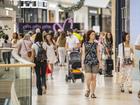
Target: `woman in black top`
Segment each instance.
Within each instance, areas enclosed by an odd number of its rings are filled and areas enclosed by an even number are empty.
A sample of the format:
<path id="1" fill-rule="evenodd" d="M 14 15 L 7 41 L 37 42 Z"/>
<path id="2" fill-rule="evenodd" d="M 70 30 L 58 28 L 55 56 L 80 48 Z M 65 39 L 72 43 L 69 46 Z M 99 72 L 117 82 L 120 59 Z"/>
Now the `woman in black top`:
<path id="1" fill-rule="evenodd" d="M 91 98 L 96 98 L 95 93 L 94 95 L 96 84 L 96 75 L 98 72 L 98 68 L 100 63 L 98 62 L 100 62 L 99 55 L 99 50 L 98 45 L 95 41 L 96 37 L 95 31 L 91 30 L 90 29 L 87 33 L 87 42 L 86 40 L 83 44 L 82 53 L 82 65 L 84 65 L 84 67 L 86 75 L 86 80 L 87 90 L 85 96 L 88 97 L 89 97 L 90 93 L 91 93 Z"/>

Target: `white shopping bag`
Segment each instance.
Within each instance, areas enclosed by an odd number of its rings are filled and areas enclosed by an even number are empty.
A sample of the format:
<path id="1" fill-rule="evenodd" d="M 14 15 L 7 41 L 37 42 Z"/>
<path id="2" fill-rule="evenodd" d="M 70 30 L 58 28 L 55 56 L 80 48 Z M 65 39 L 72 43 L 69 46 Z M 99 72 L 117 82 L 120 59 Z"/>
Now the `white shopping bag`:
<path id="1" fill-rule="evenodd" d="M 96 86 L 100 88 L 105 87 L 105 84 L 104 75 L 97 74 L 96 79 Z"/>

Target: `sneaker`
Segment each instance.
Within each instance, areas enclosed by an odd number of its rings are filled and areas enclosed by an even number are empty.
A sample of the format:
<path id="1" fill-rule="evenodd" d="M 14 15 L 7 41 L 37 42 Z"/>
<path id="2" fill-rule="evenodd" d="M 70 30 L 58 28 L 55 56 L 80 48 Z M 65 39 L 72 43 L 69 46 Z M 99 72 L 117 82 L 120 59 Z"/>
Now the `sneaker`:
<path id="1" fill-rule="evenodd" d="M 132 90 L 129 90 L 129 94 L 132 94 Z"/>
<path id="2" fill-rule="evenodd" d="M 124 89 L 121 89 L 121 92 L 124 93 L 125 92 Z"/>
<path id="3" fill-rule="evenodd" d="M 96 98 L 95 94 L 93 92 L 91 95 L 91 98 Z"/>
<path id="4" fill-rule="evenodd" d="M 85 94 L 85 97 L 89 97 L 90 94 L 90 90 L 87 90 Z"/>
<path id="5" fill-rule="evenodd" d="M 123 83 L 121 86 L 121 92 L 124 93 L 125 92 Z"/>
<path id="6" fill-rule="evenodd" d="M 44 85 L 42 88 L 43 89 L 42 94 L 46 94 L 46 89 Z"/>
<path id="7" fill-rule="evenodd" d="M 112 73 L 111 75 L 110 73 L 109 77 L 113 77 Z"/>
<path id="8" fill-rule="evenodd" d="M 37 94 L 40 95 L 42 95 L 42 90 L 38 90 Z"/>

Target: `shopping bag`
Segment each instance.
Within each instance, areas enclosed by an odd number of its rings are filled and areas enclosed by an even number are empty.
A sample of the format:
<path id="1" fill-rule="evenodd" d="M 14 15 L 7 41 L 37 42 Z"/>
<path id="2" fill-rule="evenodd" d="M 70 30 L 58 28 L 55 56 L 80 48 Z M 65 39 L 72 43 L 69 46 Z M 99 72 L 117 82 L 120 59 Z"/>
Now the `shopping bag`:
<path id="1" fill-rule="evenodd" d="M 105 87 L 105 84 L 104 75 L 97 74 L 96 79 L 96 86 L 100 88 Z"/>
<path id="2" fill-rule="evenodd" d="M 51 65 L 49 64 L 47 64 L 46 71 L 46 75 L 53 73 L 52 72 Z"/>

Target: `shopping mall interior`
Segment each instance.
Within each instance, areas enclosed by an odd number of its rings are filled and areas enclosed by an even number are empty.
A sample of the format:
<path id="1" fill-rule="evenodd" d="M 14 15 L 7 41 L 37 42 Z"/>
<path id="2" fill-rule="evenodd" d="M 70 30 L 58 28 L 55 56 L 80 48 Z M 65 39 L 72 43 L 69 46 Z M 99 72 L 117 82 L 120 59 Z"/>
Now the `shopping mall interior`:
<path id="1" fill-rule="evenodd" d="M 140 105 L 140 36 L 139 22 L 140 16 L 140 0 L 0 0 L 0 105 L 71 105 L 136 105 Z M 95 83 L 96 88 L 94 92 L 96 97 L 97 98 L 93 97 L 93 93 L 87 97 L 86 93 L 91 92 L 89 89 L 87 92 L 87 88 L 88 82 L 87 73 L 84 69 L 82 65 L 82 55 L 83 47 L 81 43 L 84 43 L 84 36 L 88 35 L 88 30 L 94 30 L 98 39 L 100 37 L 101 33 L 107 36 L 110 32 L 112 36 L 111 58 L 112 62 L 112 66 L 111 75 L 107 76 L 103 71 L 108 71 L 107 66 L 108 68 L 107 59 L 103 60 L 103 53 L 101 53 L 102 65 L 102 72 L 96 74 Z M 74 64 L 79 68 L 74 69 L 70 59 L 68 47 L 64 46 L 65 54 L 60 58 L 58 41 L 59 37 L 57 37 L 58 33 L 63 34 L 61 33 L 66 32 L 71 29 L 73 29 L 73 35 L 75 35 L 79 41 L 81 46 L 77 48 L 79 48 L 80 68 L 78 63 Z M 122 67 L 119 52 L 119 47 L 123 40 L 123 35 L 125 31 L 130 37 L 129 42 L 132 47 L 133 51 L 133 63 L 131 68 L 128 67 L 126 73 L 122 74 L 122 72 L 124 65 Z M 43 65 L 39 70 L 37 75 L 37 67 L 41 66 L 32 59 L 33 55 L 37 60 L 37 54 L 35 57 L 34 53 L 36 53 L 34 45 L 38 39 L 36 39 L 38 33 L 43 33 L 40 35 L 43 35 L 42 40 L 50 46 L 46 48 L 47 48 L 46 54 L 47 56 L 45 62 L 45 87 L 43 84 Z M 122 83 L 121 76 L 123 75 L 127 75 L 129 76 L 123 79 L 127 81 L 126 85 L 132 85 L 131 89 L 126 89 L 122 90 Z M 25 45 L 24 41 L 21 41 L 23 35 L 23 40 L 29 36 L 30 36 L 31 47 Z M 52 35 L 54 38 L 51 43 L 53 46 L 51 50 L 50 45 L 46 35 Z M 28 54 L 29 60 L 21 54 L 26 52 L 26 57 L 28 51 L 28 47 L 31 49 L 31 55 Z M 82 73 L 82 78 L 76 77 L 70 72 L 74 72 L 75 69 L 75 74 Z M 18 36 L 17 40 L 13 40 L 16 33 Z M 40 93 L 38 84 L 41 83 L 41 93 Z M 64 58 L 64 64 L 61 64 L 61 58 Z M 26 49 L 21 50 L 23 44 Z M 91 73 L 93 78 L 91 80 L 95 77 L 92 71 Z M 4 44 L 10 43 L 8 47 Z M 123 55 L 125 50 L 123 45 Z M 129 82 L 130 76 L 131 78 L 131 84 Z M 50 63 L 51 59 L 53 63 Z M 131 72 L 127 72 L 131 69 Z M 98 43 L 100 43 L 100 38 L 99 40 Z M 8 37 L 6 40 L 6 35 Z M 68 43 L 66 38 L 66 43 Z M 54 55 L 52 54 L 54 50 Z M 40 76 L 38 79 L 38 74 Z M 106 56 L 108 54 L 108 50 Z M 50 56 L 50 60 L 48 60 Z M 106 46 L 105 49 L 106 52 Z"/>

